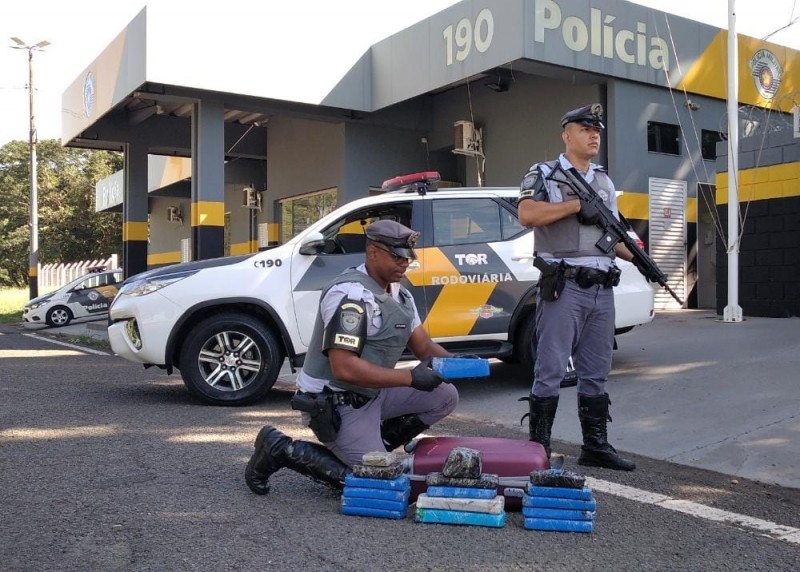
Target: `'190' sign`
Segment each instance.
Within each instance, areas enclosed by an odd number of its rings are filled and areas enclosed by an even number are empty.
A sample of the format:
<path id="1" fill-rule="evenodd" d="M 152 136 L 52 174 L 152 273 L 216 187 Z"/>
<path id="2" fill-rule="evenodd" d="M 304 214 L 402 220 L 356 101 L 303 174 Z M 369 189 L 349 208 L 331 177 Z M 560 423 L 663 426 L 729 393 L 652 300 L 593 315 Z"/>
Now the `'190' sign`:
<path id="1" fill-rule="evenodd" d="M 479 12 L 473 24 L 468 18 L 461 19 L 455 26 L 451 25 L 442 31 L 446 46 L 446 62 L 448 66 L 452 64 L 454 59 L 460 62 L 465 60 L 469 55 L 473 46 L 481 53 L 486 52 L 491 44 L 494 31 L 494 20 L 490 10 L 486 8 Z"/>

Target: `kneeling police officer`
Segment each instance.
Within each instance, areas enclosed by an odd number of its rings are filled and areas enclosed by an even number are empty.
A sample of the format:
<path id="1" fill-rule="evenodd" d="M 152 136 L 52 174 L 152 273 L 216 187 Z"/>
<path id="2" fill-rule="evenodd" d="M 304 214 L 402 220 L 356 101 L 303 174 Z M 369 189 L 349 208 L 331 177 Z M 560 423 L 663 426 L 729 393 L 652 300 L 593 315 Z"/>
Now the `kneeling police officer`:
<path id="1" fill-rule="evenodd" d="M 323 290 L 309 348 L 297 382 L 298 390 L 292 400 L 292 408 L 302 412 L 302 421 L 324 445 L 292 439 L 269 425 L 261 429 L 255 443 L 255 451 L 246 468 L 246 483 L 255 494 L 266 494 L 269 490 L 268 478 L 281 467 L 287 467 L 338 489 L 351 466 L 360 462 L 364 453 L 381 450 L 390 451 L 406 443 L 454 410 L 458 402 L 457 389 L 430 368 L 432 358 L 453 356 L 431 339 L 423 327 L 412 295 L 399 284 L 411 260 L 417 259 L 414 249 L 418 233 L 393 220 L 379 220 L 365 227 L 367 243 L 365 264 L 345 271 Z M 407 346 L 421 363 L 411 370 L 394 368 Z"/>

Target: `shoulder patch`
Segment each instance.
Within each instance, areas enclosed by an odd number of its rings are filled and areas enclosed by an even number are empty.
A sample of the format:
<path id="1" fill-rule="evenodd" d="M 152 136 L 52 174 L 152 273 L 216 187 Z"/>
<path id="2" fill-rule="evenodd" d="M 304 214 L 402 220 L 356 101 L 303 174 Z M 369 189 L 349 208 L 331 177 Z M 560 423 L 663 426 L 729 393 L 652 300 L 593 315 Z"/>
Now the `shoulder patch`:
<path id="1" fill-rule="evenodd" d="M 538 171 L 529 171 L 524 177 L 521 184 L 521 192 L 528 191 L 532 191 L 535 185 L 538 178 Z"/>

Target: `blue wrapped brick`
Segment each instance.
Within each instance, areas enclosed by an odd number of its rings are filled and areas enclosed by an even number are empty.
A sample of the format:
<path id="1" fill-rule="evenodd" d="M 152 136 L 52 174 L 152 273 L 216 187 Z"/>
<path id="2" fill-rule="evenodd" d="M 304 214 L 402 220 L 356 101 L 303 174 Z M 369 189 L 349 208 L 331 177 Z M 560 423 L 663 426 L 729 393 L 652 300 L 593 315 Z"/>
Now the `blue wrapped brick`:
<path id="1" fill-rule="evenodd" d="M 343 492 L 343 497 L 354 498 L 367 498 L 400 502 L 408 502 L 410 494 L 410 488 L 403 490 L 393 490 L 372 488 L 360 487 L 355 487 L 345 486 Z"/>
<path id="2" fill-rule="evenodd" d="M 531 496 L 565 498 L 569 498 L 579 500 L 592 500 L 592 491 L 588 486 L 581 489 L 558 487 L 552 487 L 538 486 L 531 483 L 527 487 L 527 494 Z"/>
<path id="3" fill-rule="evenodd" d="M 416 508 L 415 521 L 423 523 L 432 523 L 462 525 L 482 526 L 489 527 L 500 528 L 505 526 L 506 513 L 502 512 L 498 514 L 481 513 L 447 510 Z"/>
<path id="4" fill-rule="evenodd" d="M 404 490 L 410 488 L 410 479 L 406 476 L 402 476 L 392 479 L 382 479 L 361 477 L 357 477 L 351 474 L 347 474 L 345 478 L 345 486 L 364 488 L 372 488 L 394 490 Z"/>
<path id="5" fill-rule="evenodd" d="M 593 522 L 582 520 L 564 520 L 537 518 L 524 518 L 523 527 L 529 530 L 554 531 L 567 532 L 592 533 L 593 529 Z"/>
<path id="6" fill-rule="evenodd" d="M 347 505 L 340 508 L 341 514 L 351 516 L 363 516 L 376 518 L 393 519 L 405 519 L 407 510 L 387 510 L 375 508 L 351 506 Z"/>
<path id="7" fill-rule="evenodd" d="M 379 499 L 342 496 L 341 501 L 341 506 L 369 508 L 394 511 L 405 511 L 408 507 L 408 503 L 403 501 L 384 500 Z"/>
<path id="8" fill-rule="evenodd" d="M 586 500 L 581 500 L 552 497 L 531 496 L 526 494 L 523 497 L 522 507 L 546 508 L 572 510 L 585 511 L 596 511 L 596 502 L 594 499 Z"/>
<path id="9" fill-rule="evenodd" d="M 561 509 L 537 508 L 533 507 L 523 507 L 522 510 L 523 517 L 551 519 L 558 520 L 593 520 L 595 513 L 591 511 L 567 510 Z"/>
<path id="10" fill-rule="evenodd" d="M 426 490 L 428 497 L 435 497 L 462 498 L 485 499 L 493 499 L 498 493 L 495 489 L 459 487 L 441 486 L 428 486 Z"/>
<path id="11" fill-rule="evenodd" d="M 447 379 L 481 378 L 489 376 L 489 365 L 488 360 L 480 358 L 433 358 L 432 363 L 433 370 Z"/>

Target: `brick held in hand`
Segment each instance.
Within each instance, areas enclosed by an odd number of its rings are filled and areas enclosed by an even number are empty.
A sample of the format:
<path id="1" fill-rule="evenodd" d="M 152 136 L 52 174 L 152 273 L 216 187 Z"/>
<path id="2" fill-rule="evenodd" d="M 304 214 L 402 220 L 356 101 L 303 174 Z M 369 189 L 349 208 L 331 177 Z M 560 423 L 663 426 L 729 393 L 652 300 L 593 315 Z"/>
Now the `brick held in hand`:
<path id="1" fill-rule="evenodd" d="M 585 484 L 585 476 L 574 472 L 557 469 L 549 469 L 551 470 L 533 471 L 530 474 L 530 482 L 536 485 L 554 487 L 577 488 L 583 488 Z"/>
<path id="2" fill-rule="evenodd" d="M 499 487 L 499 476 L 496 474 L 489 474 L 487 473 L 481 474 L 479 478 L 466 478 L 446 477 L 440 472 L 431 472 L 426 477 L 426 484 L 429 486 L 445 486 L 489 489 Z"/>
<path id="3" fill-rule="evenodd" d="M 354 476 L 361 477 L 379 479 L 393 479 L 399 476 L 403 473 L 403 464 L 398 462 L 392 465 L 386 466 L 354 465 L 352 469 Z"/>
<path id="4" fill-rule="evenodd" d="M 456 447 L 451 450 L 443 467 L 442 473 L 445 477 L 479 479 L 482 472 L 482 460 L 480 451 L 465 447 Z"/>
<path id="5" fill-rule="evenodd" d="M 490 370 L 488 360 L 481 358 L 454 358 L 433 358 L 432 363 L 432 369 L 437 373 L 449 380 L 456 379 L 485 378 L 489 376 Z"/>

